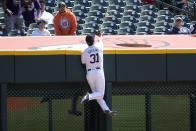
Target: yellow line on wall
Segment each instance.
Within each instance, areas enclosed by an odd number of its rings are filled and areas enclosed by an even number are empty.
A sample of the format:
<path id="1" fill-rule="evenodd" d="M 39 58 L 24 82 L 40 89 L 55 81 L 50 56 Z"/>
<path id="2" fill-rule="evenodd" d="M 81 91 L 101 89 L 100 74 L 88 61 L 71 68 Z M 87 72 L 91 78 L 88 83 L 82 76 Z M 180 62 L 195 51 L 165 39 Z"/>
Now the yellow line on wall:
<path id="1" fill-rule="evenodd" d="M 184 49 L 130 49 L 132 50 L 124 49 L 104 49 L 103 53 L 106 54 L 196 54 L 196 49 L 193 49 L 188 48 Z M 0 55 L 81 55 L 82 51 L 83 50 L 23 50 L 19 51 L 0 51 Z"/>

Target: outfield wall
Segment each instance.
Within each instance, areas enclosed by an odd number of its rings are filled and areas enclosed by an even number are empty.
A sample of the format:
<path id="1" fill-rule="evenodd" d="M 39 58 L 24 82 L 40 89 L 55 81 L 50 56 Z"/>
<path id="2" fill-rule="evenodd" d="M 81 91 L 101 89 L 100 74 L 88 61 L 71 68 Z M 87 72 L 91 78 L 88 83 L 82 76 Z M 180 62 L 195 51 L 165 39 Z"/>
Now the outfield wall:
<path id="1" fill-rule="evenodd" d="M 77 103 L 81 97 L 89 88 L 85 78 L 85 71 L 82 67 L 80 60 L 82 50 L 86 47 L 84 36 L 71 37 L 13 37 L 15 38 L 4 37 L 0 38 L 1 43 L 0 48 L 0 67 L 1 97 L 1 123 L 2 131 L 28 131 L 26 130 L 58 131 L 66 129 L 68 131 L 82 130 L 87 131 L 127 131 L 131 130 L 140 131 L 190 131 L 195 131 L 195 96 L 196 64 L 195 60 L 196 50 L 196 37 L 180 35 L 181 36 L 104 36 L 104 68 L 106 79 L 106 92 L 105 99 L 111 108 L 118 110 L 119 114 L 117 118 L 111 118 L 104 115 L 96 102 L 85 103 L 84 105 Z M 70 113 L 68 110 L 75 111 L 76 106 L 79 112 Z M 117 45 L 122 43 L 124 46 Z"/>

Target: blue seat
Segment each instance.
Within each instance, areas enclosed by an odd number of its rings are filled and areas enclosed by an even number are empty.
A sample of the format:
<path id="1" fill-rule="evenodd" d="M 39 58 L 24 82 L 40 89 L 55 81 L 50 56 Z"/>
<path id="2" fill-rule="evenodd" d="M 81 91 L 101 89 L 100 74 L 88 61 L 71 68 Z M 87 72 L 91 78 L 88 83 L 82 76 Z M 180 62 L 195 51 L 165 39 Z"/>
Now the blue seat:
<path id="1" fill-rule="evenodd" d="M 124 11 L 121 7 L 120 5 L 111 5 L 107 7 L 107 11 L 114 10 L 115 10 L 121 13 Z"/>
<path id="2" fill-rule="evenodd" d="M 121 22 L 125 22 L 126 21 L 134 23 L 137 23 L 139 21 L 133 16 L 123 16 Z"/>
<path id="3" fill-rule="evenodd" d="M 90 17 L 86 17 L 85 19 L 85 23 L 93 22 L 98 24 L 102 24 L 102 22 L 100 18 L 99 17 L 91 16 Z"/>
<path id="4" fill-rule="evenodd" d="M 139 22 L 146 21 L 153 23 L 155 23 L 156 22 L 152 16 L 150 16 L 144 15 L 146 16 L 142 16 L 139 18 Z"/>
<path id="5" fill-rule="evenodd" d="M 134 23 L 127 21 L 125 22 L 121 22 L 119 26 L 119 28 L 129 28 L 133 30 L 134 31 L 136 31 L 136 25 L 135 27 Z"/>
<path id="6" fill-rule="evenodd" d="M 139 18 L 140 16 L 136 11 L 128 10 L 124 12 L 123 15 L 124 16 L 134 16 L 135 18 Z"/>
<path id="7" fill-rule="evenodd" d="M 92 0 L 92 5 L 97 5 L 95 4 L 101 5 L 105 7 L 109 6 L 108 5 L 108 3 L 104 0 Z"/>
<path id="8" fill-rule="evenodd" d="M 137 0 L 124 0 L 126 1 L 126 5 L 134 5 L 141 6 L 144 5 Z"/>
<path id="9" fill-rule="evenodd" d="M 120 22 L 115 16 L 108 16 L 103 18 L 103 22 L 113 22 L 117 24 L 121 23 Z"/>
<path id="10" fill-rule="evenodd" d="M 116 30 L 117 28 L 118 30 L 118 27 L 116 23 L 112 22 L 103 22 L 101 26 L 103 28 L 111 28 Z"/>
<path id="11" fill-rule="evenodd" d="M 84 13 L 87 13 L 88 11 L 85 6 L 81 5 L 74 5 L 72 9 L 73 13 L 75 11 L 80 11 Z"/>
<path id="12" fill-rule="evenodd" d="M 103 13 L 107 12 L 106 11 L 102 5 L 99 5 L 95 4 L 97 5 L 93 5 L 90 7 L 90 11 L 99 11 Z"/>
<path id="13" fill-rule="evenodd" d="M 147 27 L 139 27 L 136 29 L 136 33 L 143 32 L 144 32 L 148 34 L 152 34 L 151 30 Z"/>
<path id="14" fill-rule="evenodd" d="M 118 29 L 118 35 L 134 35 L 134 31 L 130 28 L 122 28 Z"/>

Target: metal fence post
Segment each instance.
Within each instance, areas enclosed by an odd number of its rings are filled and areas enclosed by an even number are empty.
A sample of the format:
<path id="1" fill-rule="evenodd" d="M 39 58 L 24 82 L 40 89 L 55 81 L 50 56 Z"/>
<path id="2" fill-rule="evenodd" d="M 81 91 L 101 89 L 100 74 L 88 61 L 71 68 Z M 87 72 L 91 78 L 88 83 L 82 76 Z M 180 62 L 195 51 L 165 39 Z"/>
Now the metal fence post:
<path id="1" fill-rule="evenodd" d="M 112 83 L 111 82 L 107 82 L 106 85 L 105 94 L 105 98 L 106 102 L 110 109 L 112 109 Z M 105 126 L 106 131 L 112 131 L 112 117 L 106 116 L 106 128 Z"/>
<path id="2" fill-rule="evenodd" d="M 7 131 L 8 130 L 7 119 L 7 84 L 1 84 L 1 131 Z"/>
<path id="3" fill-rule="evenodd" d="M 151 125 L 152 127 L 151 123 L 152 125 L 151 118 L 151 98 L 150 94 L 146 94 L 145 99 L 146 115 L 146 131 L 151 131 Z"/>
<path id="4" fill-rule="evenodd" d="M 49 131 L 53 131 L 53 121 L 52 112 L 53 114 L 52 109 L 52 99 L 49 99 L 48 104 L 49 118 Z"/>

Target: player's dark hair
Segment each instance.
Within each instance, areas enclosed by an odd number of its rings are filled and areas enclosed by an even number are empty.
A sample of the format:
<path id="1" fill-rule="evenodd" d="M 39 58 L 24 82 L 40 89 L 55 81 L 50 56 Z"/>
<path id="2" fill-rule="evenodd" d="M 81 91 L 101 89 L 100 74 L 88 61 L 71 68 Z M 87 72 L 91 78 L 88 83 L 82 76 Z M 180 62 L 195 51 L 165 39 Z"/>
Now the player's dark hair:
<path id="1" fill-rule="evenodd" d="M 95 35 L 94 34 L 90 34 L 86 36 L 86 43 L 90 46 L 92 46 L 94 43 Z"/>

